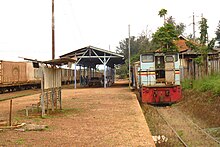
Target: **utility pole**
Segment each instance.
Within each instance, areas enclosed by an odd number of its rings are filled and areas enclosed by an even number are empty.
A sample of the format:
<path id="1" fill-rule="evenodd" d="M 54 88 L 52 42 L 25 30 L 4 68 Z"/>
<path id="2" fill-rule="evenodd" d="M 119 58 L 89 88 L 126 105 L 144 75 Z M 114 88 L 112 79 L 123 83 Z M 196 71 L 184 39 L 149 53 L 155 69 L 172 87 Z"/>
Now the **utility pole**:
<path id="1" fill-rule="evenodd" d="M 195 20 L 194 11 L 193 14 L 193 39 L 195 42 Z"/>
<path id="2" fill-rule="evenodd" d="M 130 86 L 131 82 L 130 84 L 131 79 L 130 66 L 130 25 L 129 23 L 128 28 L 129 41 L 128 44 L 128 53 L 129 67 L 129 88 L 132 88 L 130 87 L 131 85 Z"/>
<path id="3" fill-rule="evenodd" d="M 54 16 L 54 0 L 52 0 L 52 59 L 55 59 L 55 29 Z"/>
<path id="4" fill-rule="evenodd" d="M 55 58 L 55 29 L 54 14 L 54 0 L 52 0 L 52 60 L 56 59 Z M 55 80 L 54 73 L 55 69 L 55 65 L 51 66 L 53 67 L 53 75 L 52 88 L 52 111 L 54 111 L 54 107 L 53 106 L 54 106 L 55 94 L 55 88 L 54 90 Z"/>

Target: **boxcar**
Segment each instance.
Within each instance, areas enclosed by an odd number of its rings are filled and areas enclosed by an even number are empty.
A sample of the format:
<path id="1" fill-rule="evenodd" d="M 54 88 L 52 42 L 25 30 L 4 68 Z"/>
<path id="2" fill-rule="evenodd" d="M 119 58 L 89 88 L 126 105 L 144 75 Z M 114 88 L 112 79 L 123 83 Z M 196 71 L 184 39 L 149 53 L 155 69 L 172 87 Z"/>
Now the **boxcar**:
<path id="1" fill-rule="evenodd" d="M 22 62 L 3 61 L 0 61 L 0 93 L 2 93 L 6 91 L 14 91 L 22 89 L 26 89 L 39 86 L 40 82 L 40 80 L 35 78 L 34 75 L 34 68 L 32 67 L 32 63 Z"/>

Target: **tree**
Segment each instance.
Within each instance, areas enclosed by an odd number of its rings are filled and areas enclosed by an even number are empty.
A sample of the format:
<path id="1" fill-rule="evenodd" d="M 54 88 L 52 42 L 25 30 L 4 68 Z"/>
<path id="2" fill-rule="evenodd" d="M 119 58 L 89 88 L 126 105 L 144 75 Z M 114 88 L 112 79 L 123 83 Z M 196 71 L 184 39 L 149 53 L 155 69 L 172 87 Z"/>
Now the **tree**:
<path id="1" fill-rule="evenodd" d="M 161 9 L 158 14 L 159 16 L 164 18 L 164 23 L 165 25 L 166 21 L 165 17 L 167 13 L 167 10 L 165 9 Z"/>
<path id="2" fill-rule="evenodd" d="M 120 54 L 124 55 L 125 59 L 129 58 L 128 57 L 128 47 L 129 39 L 127 38 L 119 42 L 119 47 L 117 47 L 116 52 Z M 132 56 L 134 54 L 138 53 L 137 45 L 136 41 L 136 37 L 134 36 L 133 35 L 130 39 L 130 55 Z"/>
<path id="3" fill-rule="evenodd" d="M 200 42 L 203 46 L 204 45 L 208 42 L 208 33 L 207 28 L 208 30 L 207 19 L 203 17 L 202 18 L 200 22 L 199 20 L 200 27 L 199 25 L 200 31 Z"/>
<path id="4" fill-rule="evenodd" d="M 151 47 L 149 39 L 145 33 L 142 33 L 140 36 L 136 37 L 132 36 L 130 41 L 130 51 L 131 59 L 131 63 L 135 62 L 139 60 L 139 55 L 143 53 L 147 52 L 147 50 L 150 50 L 150 45 Z M 116 52 L 120 54 L 124 55 L 124 56 L 127 61 L 128 57 L 128 38 L 125 39 L 119 42 L 119 47 L 117 47 Z"/>
<path id="5" fill-rule="evenodd" d="M 219 21 L 216 32 L 215 31 L 216 36 L 216 40 L 219 40 L 220 38 L 220 21 Z"/>
<path id="6" fill-rule="evenodd" d="M 167 18 L 167 23 L 172 24 L 175 26 L 176 24 L 174 18 L 171 16 Z"/>
<path id="7" fill-rule="evenodd" d="M 186 26 L 182 23 L 178 23 L 180 24 L 176 25 L 176 30 L 178 35 L 184 34 L 182 33 L 186 30 L 185 29 Z"/>
<path id="8" fill-rule="evenodd" d="M 166 24 L 158 29 L 153 35 L 153 39 L 152 41 L 156 44 L 158 44 L 158 49 L 160 49 L 164 52 L 175 52 L 177 51 L 177 47 L 174 43 L 173 41 L 176 40 L 178 40 L 178 35 L 174 25 L 172 24 L 166 23 Z"/>
<path id="9" fill-rule="evenodd" d="M 178 35 L 178 36 L 182 34 L 183 34 L 184 30 L 185 32 L 185 28 L 186 26 L 182 23 L 176 24 L 175 20 L 171 15 L 169 18 L 168 16 L 167 23 L 171 24 L 175 26 L 175 29 Z"/>
<path id="10" fill-rule="evenodd" d="M 131 37 L 130 46 L 131 64 L 133 64 L 135 62 L 140 60 L 140 54 L 141 54 L 145 53 L 151 49 L 150 47 L 151 47 L 149 39 L 147 34 L 146 33 L 142 33 L 140 36 L 136 37 L 133 36 Z M 124 55 L 125 59 L 125 64 L 121 66 L 119 67 L 121 68 L 117 69 L 117 73 L 121 76 L 119 77 L 125 78 L 127 77 L 128 69 L 128 38 L 125 38 L 125 39 L 119 42 L 119 47 L 117 47 L 116 52 L 120 54 Z"/>

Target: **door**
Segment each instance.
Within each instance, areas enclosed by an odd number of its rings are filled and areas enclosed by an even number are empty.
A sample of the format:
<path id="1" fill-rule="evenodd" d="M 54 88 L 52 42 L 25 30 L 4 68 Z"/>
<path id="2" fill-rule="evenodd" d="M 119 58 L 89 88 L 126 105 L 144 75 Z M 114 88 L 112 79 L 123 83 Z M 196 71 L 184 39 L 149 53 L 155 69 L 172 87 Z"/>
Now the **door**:
<path id="1" fill-rule="evenodd" d="M 174 59 L 173 55 L 166 55 L 165 58 L 165 78 L 166 84 L 174 84 L 175 82 L 175 72 Z"/>

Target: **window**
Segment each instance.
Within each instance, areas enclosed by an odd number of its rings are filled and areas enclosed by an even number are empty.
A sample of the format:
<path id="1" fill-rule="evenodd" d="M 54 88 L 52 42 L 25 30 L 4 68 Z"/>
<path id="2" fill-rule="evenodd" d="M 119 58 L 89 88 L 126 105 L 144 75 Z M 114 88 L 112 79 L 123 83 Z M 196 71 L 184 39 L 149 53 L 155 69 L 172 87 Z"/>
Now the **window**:
<path id="1" fill-rule="evenodd" d="M 142 59 L 141 57 L 143 63 L 150 62 L 154 62 L 154 56 L 152 55 L 142 55 Z"/>
<path id="2" fill-rule="evenodd" d="M 173 56 L 166 56 L 165 61 L 168 62 L 174 62 L 174 60 Z"/>
<path id="3" fill-rule="evenodd" d="M 178 60 L 178 54 L 175 54 L 175 62 L 179 61 Z"/>

